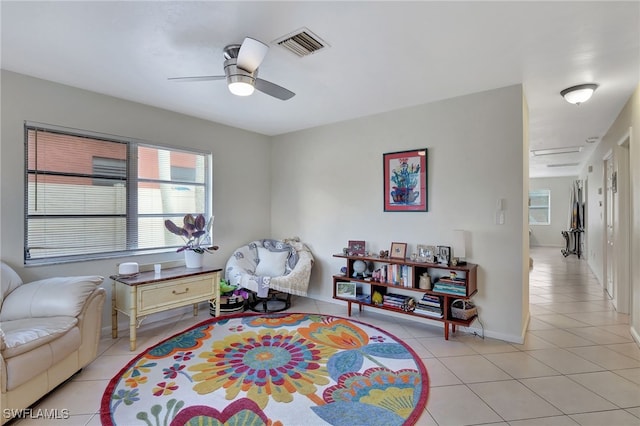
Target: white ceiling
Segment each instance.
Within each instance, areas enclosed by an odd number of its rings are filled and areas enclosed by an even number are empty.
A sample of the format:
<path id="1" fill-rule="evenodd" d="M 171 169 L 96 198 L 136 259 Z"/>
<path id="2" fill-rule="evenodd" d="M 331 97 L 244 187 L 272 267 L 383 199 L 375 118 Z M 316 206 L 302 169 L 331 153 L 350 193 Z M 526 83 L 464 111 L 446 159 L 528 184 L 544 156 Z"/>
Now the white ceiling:
<path id="1" fill-rule="evenodd" d="M 531 158 L 531 176 L 577 175 L 578 167 L 549 168 L 546 164 L 585 162 L 595 145 L 584 142 L 590 136 L 602 137 L 639 83 L 640 55 L 640 2 L 341 2 L 152 2 L 56 2 L 13 2 L 1 0 L 1 67 L 5 69 L 269 135 L 274 135 L 515 84 L 523 84 L 530 112 L 530 149 L 583 146 L 581 153 Z M 259 92 L 244 99 L 230 94 L 223 81 L 180 83 L 166 81 L 168 77 L 223 74 L 222 50 L 226 44 L 240 43 L 248 35 L 272 46 L 260 68 L 260 77 L 296 92 L 296 97 L 283 102 Z M 305 26 L 331 46 L 303 59 L 270 42 Z M 558 93 L 566 87 L 591 81 L 600 85 L 590 102 L 577 106 L 566 103 Z"/>

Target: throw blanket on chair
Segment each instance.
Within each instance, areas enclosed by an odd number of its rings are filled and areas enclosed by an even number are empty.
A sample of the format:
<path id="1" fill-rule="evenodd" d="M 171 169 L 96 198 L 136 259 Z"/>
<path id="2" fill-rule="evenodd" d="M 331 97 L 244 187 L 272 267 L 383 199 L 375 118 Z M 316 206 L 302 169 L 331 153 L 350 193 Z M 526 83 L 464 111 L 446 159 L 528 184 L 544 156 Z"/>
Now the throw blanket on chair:
<path id="1" fill-rule="evenodd" d="M 270 289 L 295 295 L 306 296 L 312 267 L 314 259 L 309 248 L 297 238 L 293 238 L 282 241 L 269 239 L 254 241 L 237 249 L 228 261 L 225 270 L 226 279 L 232 284 L 256 292 L 258 297 L 267 297 Z M 283 274 L 278 276 L 256 275 L 256 270 L 260 260 L 258 247 L 262 247 L 270 252 L 288 252 Z"/>

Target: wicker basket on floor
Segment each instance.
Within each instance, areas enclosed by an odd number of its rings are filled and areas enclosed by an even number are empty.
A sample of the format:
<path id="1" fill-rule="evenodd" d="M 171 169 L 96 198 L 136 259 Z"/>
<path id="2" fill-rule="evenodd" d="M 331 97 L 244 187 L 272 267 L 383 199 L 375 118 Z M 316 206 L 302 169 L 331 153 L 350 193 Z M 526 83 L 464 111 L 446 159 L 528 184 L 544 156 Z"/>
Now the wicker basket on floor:
<path id="1" fill-rule="evenodd" d="M 467 320 L 477 315 L 477 309 L 473 303 L 469 300 L 465 299 L 455 299 L 451 305 L 451 314 L 453 318 L 464 320 Z"/>

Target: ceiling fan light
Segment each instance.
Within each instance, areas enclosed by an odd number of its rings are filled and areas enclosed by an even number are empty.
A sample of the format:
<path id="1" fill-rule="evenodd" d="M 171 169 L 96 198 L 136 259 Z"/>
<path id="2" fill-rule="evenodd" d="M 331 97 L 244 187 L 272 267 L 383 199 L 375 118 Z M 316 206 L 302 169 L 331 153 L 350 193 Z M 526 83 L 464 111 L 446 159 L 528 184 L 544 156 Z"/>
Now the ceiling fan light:
<path id="1" fill-rule="evenodd" d="M 597 84 L 583 84 L 581 85 L 573 86 L 563 90 L 560 93 L 567 102 L 578 105 L 589 100 L 598 86 Z"/>
<path id="2" fill-rule="evenodd" d="M 253 93 L 255 89 L 253 85 L 249 83 L 240 81 L 228 83 L 228 87 L 231 93 L 238 96 L 249 96 Z"/>

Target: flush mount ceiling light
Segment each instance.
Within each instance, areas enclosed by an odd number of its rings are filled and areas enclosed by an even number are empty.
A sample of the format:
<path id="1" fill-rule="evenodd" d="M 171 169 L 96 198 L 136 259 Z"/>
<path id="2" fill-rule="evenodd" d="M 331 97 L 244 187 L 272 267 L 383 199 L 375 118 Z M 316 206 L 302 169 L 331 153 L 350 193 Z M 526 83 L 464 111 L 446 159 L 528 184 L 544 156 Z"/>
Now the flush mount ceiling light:
<path id="1" fill-rule="evenodd" d="M 553 155 L 558 154 L 562 154 L 577 153 L 581 152 L 582 148 L 580 145 L 576 147 L 570 147 L 554 148 L 544 149 L 532 150 L 531 153 L 535 156 Z"/>
<path id="2" fill-rule="evenodd" d="M 580 85 L 573 86 L 563 90 L 560 93 L 563 98 L 569 103 L 578 105 L 589 100 L 594 92 L 598 86 L 597 84 L 582 84 Z"/>
<path id="3" fill-rule="evenodd" d="M 225 73 L 227 78 L 228 88 L 231 93 L 238 96 L 248 96 L 254 93 L 255 85 L 255 78 L 254 73 L 250 73 L 237 67 L 235 58 L 225 61 Z"/>

